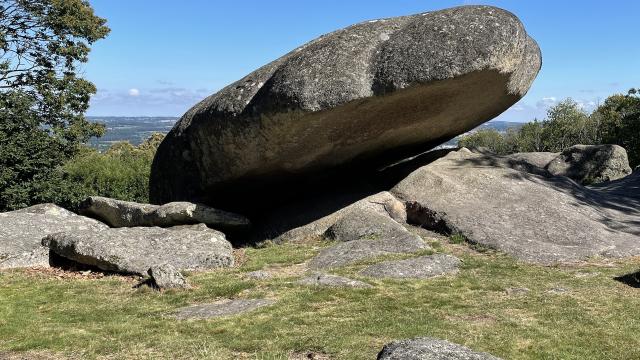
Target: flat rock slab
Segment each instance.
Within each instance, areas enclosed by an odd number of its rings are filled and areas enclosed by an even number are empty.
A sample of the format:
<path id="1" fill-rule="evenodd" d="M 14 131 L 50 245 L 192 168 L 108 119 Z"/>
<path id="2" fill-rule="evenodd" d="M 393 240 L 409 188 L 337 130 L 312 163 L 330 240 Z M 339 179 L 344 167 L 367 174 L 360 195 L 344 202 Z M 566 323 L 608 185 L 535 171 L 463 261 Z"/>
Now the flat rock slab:
<path id="1" fill-rule="evenodd" d="M 391 261 L 382 262 L 368 267 L 359 273 L 365 276 L 377 278 L 408 278 L 421 279 L 434 277 L 448 274 L 457 273 L 462 261 L 452 255 L 436 254 L 403 260 Z"/>
<path id="2" fill-rule="evenodd" d="M 96 220 L 75 214 L 53 204 L 41 204 L 10 212 L 0 213 L 0 269 L 22 267 L 49 266 L 49 250 L 41 245 L 42 238 L 49 234 L 65 231 L 100 230 L 108 227 Z"/>
<path id="3" fill-rule="evenodd" d="M 351 288 L 369 288 L 373 286 L 364 282 L 348 278 L 335 275 L 321 273 L 317 273 L 306 277 L 296 282 L 299 284 L 310 286 L 342 287 Z"/>
<path id="4" fill-rule="evenodd" d="M 150 227 L 118 228 L 110 228 L 97 231 L 80 231 L 62 232 L 49 235 L 43 239 L 43 244 L 58 255 L 82 264 L 94 266 L 106 271 L 145 275 L 149 269 L 157 265 L 166 264 L 170 265 L 179 271 L 188 270 L 201 270 L 233 266 L 234 261 L 231 244 L 225 239 L 224 233 L 203 226 L 182 226 L 170 228 Z"/>
<path id="5" fill-rule="evenodd" d="M 512 13 L 491 6 L 463 6 L 420 14 L 364 22 L 321 36 L 251 73 L 200 102 L 187 112 L 166 136 L 157 151 L 150 177 L 150 199 L 155 203 L 183 200 L 202 202 L 238 211 L 253 208 L 266 199 L 276 199 L 290 193 L 299 178 L 311 178 L 338 168 L 354 171 L 358 168 L 372 168 L 428 150 L 495 117 L 515 103 L 527 92 L 541 67 L 541 53 L 535 41 L 529 37 L 522 23 Z"/>
<path id="6" fill-rule="evenodd" d="M 113 227 L 123 227 L 152 226 L 169 227 L 173 226 L 203 223 L 215 228 L 225 229 L 249 227 L 251 222 L 241 215 L 213 208 L 205 205 L 186 202 L 173 202 L 162 205 L 156 205 L 131 202 L 103 197 L 94 196 L 86 199 L 80 206 L 79 213 L 96 218 Z"/>
<path id="7" fill-rule="evenodd" d="M 182 320 L 195 319 L 207 319 L 228 316 L 249 312 L 259 308 L 271 305 L 275 303 L 275 301 L 267 299 L 237 299 L 235 300 L 226 300 L 214 303 L 190 306 L 179 309 L 173 316 L 178 319 Z"/>
<path id="8" fill-rule="evenodd" d="M 426 338 L 418 338 L 407 340 L 394 341 L 384 346 L 382 350 L 378 355 L 377 360 L 499 360 L 501 359 L 487 353 L 474 351 L 466 347 L 443 340 Z"/>
<path id="9" fill-rule="evenodd" d="M 494 155 L 472 153 L 466 149 L 461 149 L 420 168 L 413 172 L 392 189 L 392 193 L 406 202 L 408 221 L 439 232 L 462 234 L 469 242 L 500 250 L 526 262 L 549 265 L 560 263 L 575 263 L 597 256 L 611 257 L 640 256 L 640 200 L 637 194 L 639 176 L 634 174 L 616 181 L 592 187 L 585 187 L 565 177 L 548 177 L 513 168 L 507 158 Z"/>

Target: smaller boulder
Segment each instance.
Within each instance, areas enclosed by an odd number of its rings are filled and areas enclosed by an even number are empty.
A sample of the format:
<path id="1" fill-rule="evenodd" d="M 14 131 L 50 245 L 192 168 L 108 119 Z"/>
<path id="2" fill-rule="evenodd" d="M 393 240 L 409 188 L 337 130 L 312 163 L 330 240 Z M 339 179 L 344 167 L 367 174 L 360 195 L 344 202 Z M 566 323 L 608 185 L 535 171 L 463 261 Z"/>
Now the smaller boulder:
<path id="1" fill-rule="evenodd" d="M 423 278 L 430 278 L 438 276 L 457 272 L 461 262 L 458 258 L 450 255 L 436 254 L 411 259 L 394 261 L 387 261 L 370 266 L 360 272 L 361 275 L 377 278 L 413 278 L 418 279 Z"/>
<path id="2" fill-rule="evenodd" d="M 191 225 L 168 228 L 152 227 L 110 228 L 99 231 L 75 231 L 61 232 L 49 235 L 42 240 L 42 244 L 58 255 L 81 264 L 98 267 L 103 270 L 131 274 L 145 275 L 151 266 L 167 263 L 179 270 L 204 270 L 232 266 L 234 262 L 231 244 L 227 241 L 223 233 L 203 226 Z"/>
<path id="3" fill-rule="evenodd" d="M 367 208 L 352 208 L 341 216 L 337 221 L 326 230 L 323 237 L 342 242 L 323 250 L 310 262 L 310 267 L 316 269 L 326 269 L 349 265 L 359 261 L 384 255 L 413 253 L 429 248 L 419 236 L 410 232 L 404 227 L 389 217 Z"/>
<path id="4" fill-rule="evenodd" d="M 631 174 L 632 170 L 629 165 L 627 154 L 624 148 L 617 145 L 575 145 L 565 150 L 561 153 L 547 165 L 547 169 L 553 176 L 564 176 L 572 179 L 579 183 L 587 185 L 600 183 L 619 179 L 627 176 Z"/>
<path id="5" fill-rule="evenodd" d="M 499 360 L 501 359 L 487 353 L 474 351 L 466 347 L 443 340 L 432 338 L 423 337 L 414 339 L 394 341 L 384 346 L 377 358 L 379 360 Z"/>
<path id="6" fill-rule="evenodd" d="M 166 263 L 164 264 L 152 266 L 148 271 L 148 274 L 152 279 L 156 286 L 160 289 L 180 289 L 189 288 L 190 286 L 187 281 L 178 269 L 177 269 L 171 264 Z"/>
<path id="7" fill-rule="evenodd" d="M 50 262 L 48 249 L 41 245 L 42 238 L 50 234 L 62 231 L 85 230 L 95 230 L 106 229 L 107 226 L 93 219 L 78 215 L 53 204 L 40 204 L 18 210 L 0 213 L 0 269 L 27 267 L 48 267 Z"/>
<path id="8" fill-rule="evenodd" d="M 79 210 L 80 214 L 93 217 L 102 221 L 112 227 L 137 227 L 142 226 L 146 227 L 153 226 L 167 227 L 182 225 L 204 223 L 214 228 L 229 229 L 244 228 L 250 226 L 250 221 L 241 215 L 216 209 L 205 205 L 186 202 L 173 202 L 162 205 L 155 205 L 124 201 L 104 197 L 92 196 L 82 202 Z"/>
<path id="9" fill-rule="evenodd" d="M 373 286 L 364 282 L 339 276 L 321 273 L 317 273 L 306 277 L 296 282 L 301 285 L 314 286 L 339 287 L 356 288 L 369 288 Z"/>

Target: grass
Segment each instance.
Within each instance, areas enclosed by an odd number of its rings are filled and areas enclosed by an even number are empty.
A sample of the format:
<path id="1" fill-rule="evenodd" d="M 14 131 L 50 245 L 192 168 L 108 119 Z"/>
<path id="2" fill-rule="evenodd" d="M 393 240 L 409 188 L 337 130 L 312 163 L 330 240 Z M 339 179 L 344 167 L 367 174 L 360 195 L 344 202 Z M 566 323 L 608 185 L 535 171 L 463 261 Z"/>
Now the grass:
<path id="1" fill-rule="evenodd" d="M 288 359 L 295 353 L 316 352 L 333 359 L 372 359 L 385 343 L 395 339 L 429 336 L 445 339 L 508 359 L 640 359 L 637 335 L 640 331 L 637 310 L 640 306 L 640 290 L 615 281 L 614 277 L 637 270 L 640 264 L 638 259 L 607 263 L 592 262 L 578 267 L 542 267 L 523 264 L 495 252 L 475 253 L 467 245 L 439 244 L 436 251 L 452 253 L 463 259 L 463 267 L 457 275 L 424 280 L 375 280 L 358 277 L 356 273 L 365 265 L 352 266 L 335 272 L 372 283 L 371 289 L 336 289 L 303 287 L 294 283 L 303 274 L 301 265 L 319 250 L 317 245 L 269 245 L 242 250 L 240 266 L 232 269 L 188 274 L 188 280 L 196 286 L 194 290 L 158 292 L 145 288 L 133 289 L 134 279 L 114 276 L 99 278 L 59 278 L 55 272 L 13 271 L 0 272 L 0 355 L 24 352 L 34 358 L 46 354 L 54 358 L 125 359 L 183 359 L 198 358 L 221 359 Z M 242 315 L 212 320 L 177 321 L 166 316 L 182 306 L 215 301 L 224 298 L 263 298 L 276 299 L 275 305 Z M 268 280 L 250 280 L 243 273 L 263 268 L 276 275 Z M 507 288 L 528 288 L 529 292 L 506 295 Z M 560 287 L 569 291 L 554 294 L 548 291 Z"/>

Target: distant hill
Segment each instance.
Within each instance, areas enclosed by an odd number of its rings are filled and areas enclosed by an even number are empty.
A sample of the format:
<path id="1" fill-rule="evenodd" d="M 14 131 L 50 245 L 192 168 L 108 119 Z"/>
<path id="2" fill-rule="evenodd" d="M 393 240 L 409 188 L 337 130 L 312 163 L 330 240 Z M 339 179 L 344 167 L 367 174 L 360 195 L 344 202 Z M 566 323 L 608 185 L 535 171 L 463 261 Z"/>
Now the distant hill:
<path id="1" fill-rule="evenodd" d="M 93 138 L 89 141 L 89 145 L 100 150 L 108 148 L 112 143 L 120 141 L 128 141 L 134 145 L 138 145 L 152 133 L 157 132 L 165 133 L 169 132 L 178 119 L 177 117 L 88 117 L 89 121 L 102 123 L 106 125 L 107 130 L 105 135 L 99 139 Z"/>
<path id="2" fill-rule="evenodd" d="M 91 116 L 87 118 L 91 121 L 106 124 L 107 130 L 105 135 L 99 139 L 93 138 L 89 141 L 89 145 L 98 149 L 103 150 L 109 147 L 112 143 L 120 141 L 128 141 L 133 144 L 137 145 L 147 138 L 151 133 L 156 132 L 165 133 L 169 132 L 175 123 L 180 118 L 176 117 L 115 117 L 111 116 L 101 117 Z M 501 132 L 505 131 L 509 128 L 518 128 L 522 126 L 522 123 L 502 121 L 491 121 L 481 125 L 477 129 L 495 129 Z M 447 146 L 456 146 L 458 141 L 457 137 L 442 145 Z"/>

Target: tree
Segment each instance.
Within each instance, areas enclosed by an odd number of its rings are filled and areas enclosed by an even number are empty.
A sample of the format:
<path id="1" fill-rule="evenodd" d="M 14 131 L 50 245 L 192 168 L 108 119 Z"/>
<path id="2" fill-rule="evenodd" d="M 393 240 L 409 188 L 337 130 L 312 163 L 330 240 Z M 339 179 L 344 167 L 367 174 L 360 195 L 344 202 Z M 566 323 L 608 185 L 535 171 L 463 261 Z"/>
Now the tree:
<path id="1" fill-rule="evenodd" d="M 481 129 L 463 137 L 459 141 L 459 146 L 463 147 L 479 149 L 485 149 L 500 155 L 504 155 L 513 152 L 512 146 L 508 136 L 503 136 L 501 133 L 494 129 Z"/>
<path id="2" fill-rule="evenodd" d="M 0 0 L 0 117 L 2 124 L 0 131 L 3 146 L 0 152 L 0 208 L 9 209 L 25 206 L 46 199 L 46 194 L 38 193 L 44 179 L 53 178 L 53 171 L 78 152 L 81 144 L 93 136 L 101 136 L 105 130 L 102 126 L 88 122 L 84 116 L 89 104 L 90 97 L 96 90 L 94 85 L 77 75 L 80 64 L 87 62 L 91 44 L 107 35 L 109 31 L 104 19 L 96 16 L 87 0 Z"/>
<path id="3" fill-rule="evenodd" d="M 88 196 L 96 195 L 105 196 L 127 201 L 148 202 L 149 189 L 148 184 L 152 161 L 158 147 L 165 135 L 158 133 L 153 133 L 150 137 L 139 145 L 134 146 L 127 142 L 114 143 L 108 150 L 103 153 L 88 148 L 70 161 L 63 167 L 64 177 L 78 186 L 75 192 L 70 193 L 70 198 L 62 204 L 72 208 L 74 203 Z"/>
<path id="4" fill-rule="evenodd" d="M 598 107 L 594 113 L 600 120 L 602 124 L 602 141 L 605 143 L 617 144 L 623 147 L 627 150 L 631 166 L 636 166 L 640 165 L 640 91 L 636 89 L 630 89 L 626 95 L 619 94 L 613 95 L 607 98 L 602 105 Z"/>

